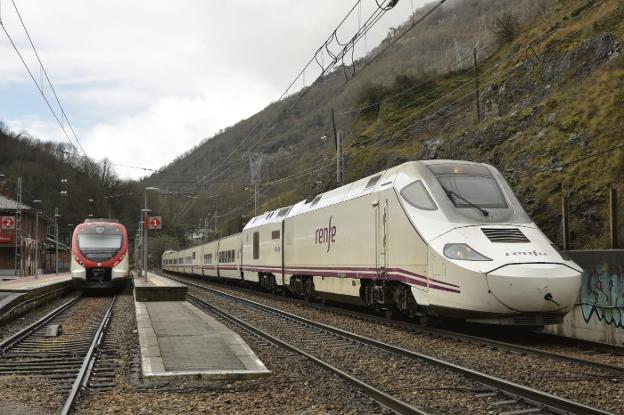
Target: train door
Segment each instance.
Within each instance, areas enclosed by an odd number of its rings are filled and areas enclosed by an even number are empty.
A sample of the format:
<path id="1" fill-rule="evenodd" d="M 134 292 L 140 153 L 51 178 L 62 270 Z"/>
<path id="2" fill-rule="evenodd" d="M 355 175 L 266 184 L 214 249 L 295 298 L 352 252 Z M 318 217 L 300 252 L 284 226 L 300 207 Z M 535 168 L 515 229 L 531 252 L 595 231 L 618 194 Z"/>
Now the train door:
<path id="1" fill-rule="evenodd" d="M 378 277 L 385 280 L 387 276 L 387 249 L 388 237 L 387 233 L 388 229 L 387 223 L 388 223 L 388 199 L 385 199 L 372 202 L 375 209 L 375 233 L 376 267 Z"/>

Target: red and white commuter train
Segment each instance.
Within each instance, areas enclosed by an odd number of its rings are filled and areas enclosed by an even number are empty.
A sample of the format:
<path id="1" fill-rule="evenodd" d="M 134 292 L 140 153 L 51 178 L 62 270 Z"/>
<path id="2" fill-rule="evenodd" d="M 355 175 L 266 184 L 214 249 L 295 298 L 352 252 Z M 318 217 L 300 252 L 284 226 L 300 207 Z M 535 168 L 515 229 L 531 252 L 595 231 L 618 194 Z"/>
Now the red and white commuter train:
<path id="1" fill-rule="evenodd" d="M 582 269 L 557 249 L 528 216 L 501 174 L 491 165 L 463 161 L 431 160 L 408 162 L 319 195 L 312 199 L 265 213 L 252 219 L 240 233 L 180 251 L 166 251 L 162 257 L 162 269 L 174 272 L 248 282 L 273 291 L 287 290 L 296 295 L 367 305 L 382 310 L 402 312 L 425 320 L 432 317 L 443 316 L 478 322 L 512 325 L 539 325 L 559 323 L 575 304 L 580 285 Z"/>
<path id="2" fill-rule="evenodd" d="M 120 287 L 125 285 L 129 278 L 128 239 L 126 228 L 115 219 L 87 219 L 82 223 L 76 226 L 72 238 L 71 276 L 74 287 L 91 289 Z"/>

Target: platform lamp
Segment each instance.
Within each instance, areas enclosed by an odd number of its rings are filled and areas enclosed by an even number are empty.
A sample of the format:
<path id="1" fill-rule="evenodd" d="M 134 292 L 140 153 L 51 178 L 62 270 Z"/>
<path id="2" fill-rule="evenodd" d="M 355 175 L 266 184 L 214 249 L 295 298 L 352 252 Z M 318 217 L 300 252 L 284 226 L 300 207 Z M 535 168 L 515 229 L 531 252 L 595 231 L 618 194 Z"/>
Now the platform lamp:
<path id="1" fill-rule="evenodd" d="M 147 265 L 148 245 L 148 241 L 147 226 L 144 225 L 144 238 L 143 242 L 144 254 L 143 262 L 144 268 L 144 275 L 146 281 L 147 279 Z M 147 217 L 148 212 L 147 201 L 147 191 L 160 191 L 160 189 L 153 187 L 146 187 L 144 193 L 144 212 L 143 222 Z"/>
<path id="2" fill-rule="evenodd" d="M 58 221 L 61 216 L 59 213 L 58 208 L 55 208 L 54 220 L 55 230 L 55 275 L 58 275 L 58 261 L 59 257 L 58 244 L 59 244 L 58 239 Z"/>
<path id="3" fill-rule="evenodd" d="M 35 207 L 43 202 L 39 198 L 32 201 L 33 206 L 35 209 L 36 218 L 35 225 L 35 263 L 34 278 L 37 279 L 38 277 L 39 253 L 39 231 L 38 224 L 39 210 Z"/>

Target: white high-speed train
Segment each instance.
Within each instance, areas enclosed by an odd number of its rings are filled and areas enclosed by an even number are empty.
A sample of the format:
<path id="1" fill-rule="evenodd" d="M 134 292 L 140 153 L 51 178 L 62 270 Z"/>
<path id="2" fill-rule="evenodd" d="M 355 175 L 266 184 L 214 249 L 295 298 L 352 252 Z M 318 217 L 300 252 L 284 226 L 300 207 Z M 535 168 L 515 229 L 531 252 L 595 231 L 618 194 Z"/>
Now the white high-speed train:
<path id="1" fill-rule="evenodd" d="M 408 162 L 319 195 L 313 199 L 265 213 L 252 219 L 239 234 L 180 251 L 166 251 L 162 258 L 162 269 L 169 271 L 252 283 L 273 291 L 286 290 L 296 295 L 367 305 L 381 310 L 402 312 L 425 320 L 432 317 L 443 316 L 478 322 L 514 325 L 539 325 L 559 323 L 575 303 L 580 286 L 581 268 L 559 251 L 527 215 L 500 173 L 491 165 L 462 161 L 432 160 Z"/>

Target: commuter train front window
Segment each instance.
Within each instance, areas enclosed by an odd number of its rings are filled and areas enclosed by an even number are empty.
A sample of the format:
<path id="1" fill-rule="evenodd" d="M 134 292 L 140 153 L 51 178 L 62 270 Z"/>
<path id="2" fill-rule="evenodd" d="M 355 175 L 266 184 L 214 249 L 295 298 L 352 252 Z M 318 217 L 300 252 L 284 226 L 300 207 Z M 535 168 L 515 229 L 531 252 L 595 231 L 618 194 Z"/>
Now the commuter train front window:
<path id="1" fill-rule="evenodd" d="M 403 198 L 411 205 L 419 209 L 426 210 L 437 210 L 437 207 L 430 195 L 423 184 L 422 181 L 418 180 L 408 185 L 402 189 L 400 193 Z"/>
<path id="2" fill-rule="evenodd" d="M 106 250 L 115 250 L 121 248 L 122 242 L 122 235 L 112 235 L 92 234 L 82 233 L 77 236 L 78 246 L 81 251 Z"/>

